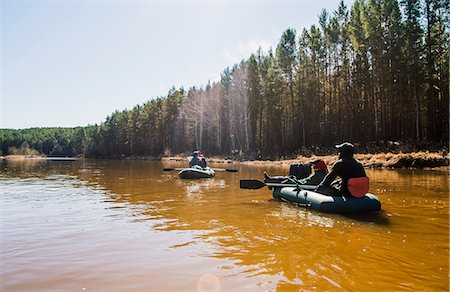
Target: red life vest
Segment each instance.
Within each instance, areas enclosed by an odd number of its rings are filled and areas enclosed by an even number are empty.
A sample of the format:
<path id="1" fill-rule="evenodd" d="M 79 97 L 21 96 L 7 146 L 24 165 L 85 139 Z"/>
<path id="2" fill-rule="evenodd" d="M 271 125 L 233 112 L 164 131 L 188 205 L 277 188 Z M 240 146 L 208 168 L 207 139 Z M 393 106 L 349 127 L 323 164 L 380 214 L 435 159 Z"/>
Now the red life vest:
<path id="1" fill-rule="evenodd" d="M 366 192 L 367 194 L 369 190 L 369 178 L 367 177 L 360 177 L 358 178 L 350 178 L 347 185 L 349 191 L 351 195 L 357 198 L 361 198 L 365 196 Z"/>
<path id="2" fill-rule="evenodd" d="M 327 172 L 328 170 L 326 165 L 323 160 L 320 160 L 314 164 L 314 169 L 323 170 Z"/>

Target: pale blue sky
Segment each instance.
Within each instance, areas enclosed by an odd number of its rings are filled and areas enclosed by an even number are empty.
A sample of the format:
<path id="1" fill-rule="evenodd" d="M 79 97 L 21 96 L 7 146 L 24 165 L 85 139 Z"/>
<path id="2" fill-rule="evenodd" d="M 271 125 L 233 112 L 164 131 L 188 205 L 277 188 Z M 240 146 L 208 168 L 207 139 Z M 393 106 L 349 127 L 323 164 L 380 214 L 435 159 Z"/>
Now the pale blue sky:
<path id="1" fill-rule="evenodd" d="M 260 46 L 264 49 L 275 47 L 283 31 L 287 28 L 295 28 L 298 34 L 305 27 L 318 23 L 318 16 L 323 8 L 331 12 L 337 8 L 339 0 L 305 1 L 248 1 L 242 2 L 172 1 L 8 1 L 0 3 L 1 17 L 1 108 L 0 128 L 21 128 L 51 126 L 81 126 L 103 122 L 107 116 L 116 110 L 128 109 L 149 99 L 165 95 L 172 86 L 186 88 L 205 85 L 209 80 L 217 81 L 223 69 L 249 56 Z M 353 1 L 349 0 L 344 2 L 349 6 Z"/>

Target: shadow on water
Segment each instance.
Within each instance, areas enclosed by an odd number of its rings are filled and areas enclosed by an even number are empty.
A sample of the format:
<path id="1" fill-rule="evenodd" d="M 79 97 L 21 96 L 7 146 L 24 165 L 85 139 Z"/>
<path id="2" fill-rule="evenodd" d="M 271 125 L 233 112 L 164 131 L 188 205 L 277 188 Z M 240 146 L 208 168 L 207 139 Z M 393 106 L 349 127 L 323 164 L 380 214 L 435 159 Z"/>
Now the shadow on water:
<path id="1" fill-rule="evenodd" d="M 448 264 L 448 245 L 442 243 L 448 242 L 448 176 L 433 173 L 400 171 L 370 171 L 369 175 L 373 178 L 373 189 L 386 209 L 379 212 L 359 214 L 328 214 L 272 199 L 268 190 L 243 191 L 238 187 L 240 178 L 257 176 L 266 169 L 240 166 L 238 174 L 217 173 L 215 178 L 201 181 L 179 180 L 176 173 L 166 173 L 162 171 L 163 167 L 176 167 L 180 165 L 164 165 L 159 162 L 141 161 L 85 160 L 73 162 L 2 163 L 3 177 L 16 178 L 42 177 L 47 180 L 55 176 L 87 182 L 88 186 L 102 190 L 102 199 L 92 203 L 102 204 L 98 210 L 105 208 L 115 221 L 111 221 L 111 228 L 120 223 L 119 229 L 112 229 L 111 241 L 121 234 L 124 222 L 143 223 L 145 230 L 157 231 L 161 238 L 151 240 L 159 250 L 165 250 L 181 259 L 177 264 L 184 270 L 190 269 L 194 272 L 201 273 L 197 268 L 199 259 L 215 260 L 207 270 L 215 270 L 225 278 L 231 274 L 236 275 L 239 280 L 244 278 L 261 282 L 261 290 L 271 290 L 271 283 L 287 290 L 335 290 L 340 287 L 344 289 L 364 290 L 368 282 L 375 283 L 385 290 L 400 290 L 399 286 L 386 286 L 388 282 L 395 283 L 399 281 L 419 290 L 448 290 Z M 138 244 L 147 234 L 137 225 L 125 225 L 137 235 L 125 244 L 138 251 L 142 246 Z M 419 275 L 429 274 L 439 280 L 432 282 L 418 277 L 411 278 L 413 272 Z M 164 275 L 170 274 L 172 266 L 167 267 L 162 264 L 158 267 Z M 167 236 L 175 241 L 165 241 L 161 231 L 173 232 Z M 354 280 L 354 271 L 359 271 L 358 284 Z M 435 270 L 438 265 L 443 270 Z M 150 251 L 142 250 L 143 255 Z M 129 268 L 124 264 L 123 271 Z M 119 259 L 125 262 L 129 258 Z M 105 221 L 100 213 L 100 220 Z"/>
<path id="2" fill-rule="evenodd" d="M 357 213 L 330 213 L 322 212 L 308 208 L 299 206 L 294 203 L 283 201 L 271 198 L 271 199 L 267 200 L 272 203 L 277 203 L 277 202 L 294 206 L 300 210 L 307 210 L 315 214 L 320 214 L 321 216 L 338 217 L 342 217 L 362 223 L 366 223 L 375 224 L 381 226 L 390 226 L 391 222 L 388 215 L 383 209 L 379 211 L 375 212 Z"/>
<path id="3" fill-rule="evenodd" d="M 384 226 L 390 226 L 391 224 L 390 219 L 387 214 L 384 210 L 380 210 L 382 211 L 356 214 L 341 214 L 341 216 L 343 216 L 349 219 L 367 223 L 373 223 L 377 225 Z"/>

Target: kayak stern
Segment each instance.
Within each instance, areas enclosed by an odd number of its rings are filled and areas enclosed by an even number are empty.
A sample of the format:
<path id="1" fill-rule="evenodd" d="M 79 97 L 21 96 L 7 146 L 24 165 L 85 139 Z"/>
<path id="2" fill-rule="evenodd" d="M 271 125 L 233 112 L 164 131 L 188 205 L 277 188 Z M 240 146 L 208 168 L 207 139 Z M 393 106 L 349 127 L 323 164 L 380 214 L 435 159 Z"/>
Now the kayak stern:
<path id="1" fill-rule="evenodd" d="M 300 206 L 309 207 L 318 211 L 329 213 L 359 213 L 379 211 L 381 210 L 381 204 L 378 198 L 374 195 L 369 193 L 361 198 L 357 198 L 342 196 L 330 196 L 321 194 L 313 191 L 303 190 L 299 190 L 294 187 L 283 187 L 281 188 L 274 188 L 273 193 L 274 198 L 298 204 Z"/>

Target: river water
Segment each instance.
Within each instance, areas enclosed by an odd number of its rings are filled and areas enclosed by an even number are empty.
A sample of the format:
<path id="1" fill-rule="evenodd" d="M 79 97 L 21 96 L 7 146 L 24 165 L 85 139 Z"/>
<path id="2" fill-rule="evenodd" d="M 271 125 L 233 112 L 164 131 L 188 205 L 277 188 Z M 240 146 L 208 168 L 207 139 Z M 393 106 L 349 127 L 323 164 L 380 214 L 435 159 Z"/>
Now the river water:
<path id="1" fill-rule="evenodd" d="M 287 169 L 280 166 L 265 166 L 230 164 L 213 166 L 239 169 L 239 173 L 217 172 L 215 178 L 200 180 L 179 180 L 176 171 L 163 172 L 162 167 L 181 167 L 182 164 L 146 161 L 81 160 L 79 161 L 3 162 L 0 174 L 1 230 L 0 291 L 93 291 L 215 291 L 336 290 L 370 291 L 405 290 L 449 291 L 449 175 L 447 171 L 402 170 L 366 170 L 371 182 L 371 191 L 379 197 L 383 211 L 379 213 L 351 216 L 325 214 L 273 200 L 269 189 L 239 190 L 239 179 L 261 178 L 264 170 L 274 175 L 287 173 Z"/>

